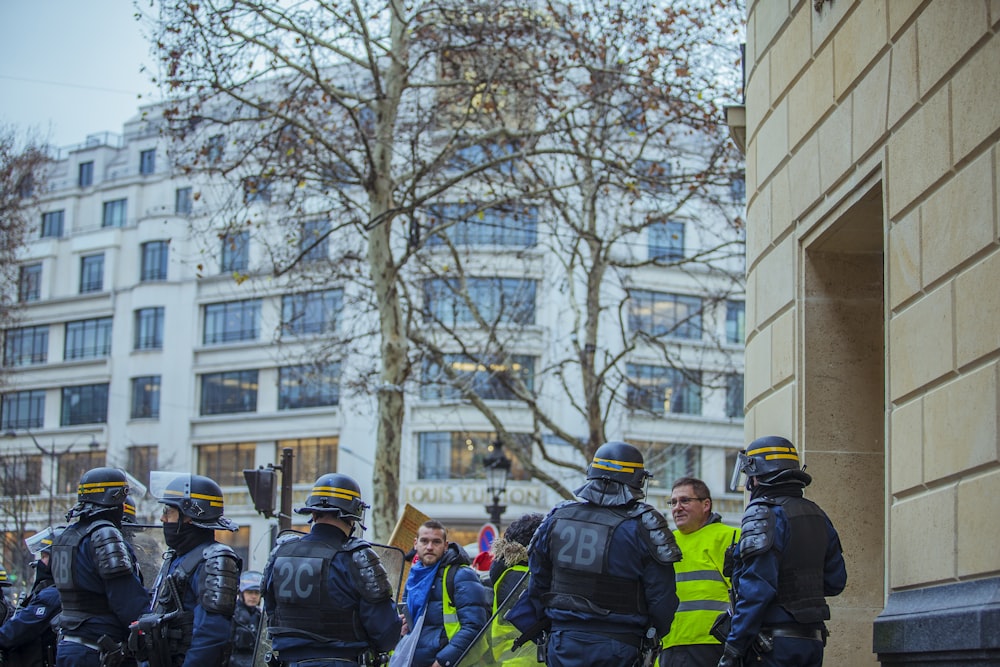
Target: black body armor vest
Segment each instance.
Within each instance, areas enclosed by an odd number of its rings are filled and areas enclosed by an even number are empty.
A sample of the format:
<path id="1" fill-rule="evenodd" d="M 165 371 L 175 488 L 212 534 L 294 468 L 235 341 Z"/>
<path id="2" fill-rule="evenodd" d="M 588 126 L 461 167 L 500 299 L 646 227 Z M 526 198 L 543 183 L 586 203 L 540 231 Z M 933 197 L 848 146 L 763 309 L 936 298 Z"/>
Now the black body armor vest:
<path id="1" fill-rule="evenodd" d="M 318 640 L 347 642 L 366 641 L 356 610 L 330 608 L 329 571 L 335 555 L 365 545 L 362 541 L 347 540 L 339 544 L 299 539 L 280 545 L 274 553 L 270 585 L 275 599 L 275 610 L 269 610 L 271 635 L 299 636 Z"/>
<path id="2" fill-rule="evenodd" d="M 552 564 L 552 580 L 549 592 L 544 595 L 542 601 L 546 606 L 588 613 L 615 612 L 625 614 L 647 614 L 647 605 L 643 588 L 638 581 L 610 575 L 609 559 L 612 537 L 617 527 L 634 515 L 628 509 L 596 506 L 588 503 L 572 503 L 557 510 L 549 536 L 549 553 Z"/>
<path id="3" fill-rule="evenodd" d="M 789 536 L 788 543 L 779 560 L 779 579 L 777 595 L 777 603 L 799 623 L 808 624 L 821 622 L 830 618 L 830 611 L 824 597 L 824 571 L 828 539 L 825 515 L 815 503 L 800 497 L 781 497 L 774 500 L 784 508 L 789 524 Z"/>
<path id="4" fill-rule="evenodd" d="M 88 524 L 73 523 L 62 532 L 53 543 L 51 558 L 51 569 L 54 581 L 60 595 L 62 607 L 59 623 L 61 627 L 72 630 L 78 627 L 83 621 L 96 615 L 105 615 L 113 613 L 105 594 L 81 588 L 78 579 L 76 552 L 81 542 L 99 527 L 115 525 L 108 520 L 98 520 Z"/>

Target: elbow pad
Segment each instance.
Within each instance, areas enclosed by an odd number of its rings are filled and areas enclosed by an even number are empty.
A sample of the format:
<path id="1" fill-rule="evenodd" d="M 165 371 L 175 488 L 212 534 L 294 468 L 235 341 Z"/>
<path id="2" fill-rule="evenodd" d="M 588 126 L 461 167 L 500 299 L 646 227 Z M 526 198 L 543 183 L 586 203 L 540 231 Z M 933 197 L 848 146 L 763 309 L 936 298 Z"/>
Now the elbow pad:
<path id="1" fill-rule="evenodd" d="M 662 564 L 669 564 L 682 560 L 682 554 L 666 519 L 659 511 L 651 507 L 645 512 L 641 516 L 643 530 L 641 531 L 649 545 L 651 554 L 656 561 Z"/>
<path id="2" fill-rule="evenodd" d="M 111 524 L 99 527 L 90 534 L 90 543 L 93 549 L 97 571 L 102 578 L 106 580 L 133 573 L 134 560 L 121 532 Z"/>
<path id="3" fill-rule="evenodd" d="M 763 503 L 752 503 L 747 509 L 742 521 L 741 534 L 739 545 L 739 557 L 744 560 L 766 552 L 773 546 L 776 527 L 776 519 L 774 511 L 770 505 Z"/>
<path id="4" fill-rule="evenodd" d="M 239 579 L 242 568 L 241 560 L 229 546 L 221 544 L 213 544 L 203 551 L 204 562 L 201 573 L 199 604 L 207 611 L 231 617 L 235 611 L 239 587 Z"/>

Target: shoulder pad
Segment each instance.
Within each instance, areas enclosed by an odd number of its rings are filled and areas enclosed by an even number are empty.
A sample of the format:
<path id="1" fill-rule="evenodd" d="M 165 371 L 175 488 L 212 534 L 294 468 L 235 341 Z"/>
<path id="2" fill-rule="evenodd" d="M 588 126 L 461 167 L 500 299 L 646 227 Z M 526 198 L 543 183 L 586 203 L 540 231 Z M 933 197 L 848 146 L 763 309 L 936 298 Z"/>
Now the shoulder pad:
<path id="1" fill-rule="evenodd" d="M 644 510 L 639 516 L 642 526 L 641 533 L 649 544 L 651 554 L 655 560 L 663 564 L 677 562 L 682 559 L 682 554 L 670 529 L 667 519 L 657 510 L 653 506 L 645 505 Z"/>
<path id="2" fill-rule="evenodd" d="M 207 611 L 231 617 L 234 612 L 239 588 L 239 578 L 242 567 L 241 560 L 232 548 L 225 544 L 214 543 L 202 551 L 203 564 L 201 574 L 199 604 Z"/>
<path id="3" fill-rule="evenodd" d="M 363 539 L 356 537 L 349 537 L 343 544 L 341 548 L 342 551 L 355 551 L 364 548 L 370 548 L 370 543 Z"/>
<path id="4" fill-rule="evenodd" d="M 134 560 L 131 552 L 128 547 L 120 530 L 109 522 L 103 522 L 90 533 L 90 542 L 93 549 L 97 571 L 103 579 L 109 579 L 133 573 Z"/>
<path id="5" fill-rule="evenodd" d="M 769 502 L 753 502 L 747 508 L 742 520 L 741 533 L 739 544 L 739 557 L 743 559 L 750 558 L 767 551 L 773 546 L 776 521 L 774 510 Z"/>
<path id="6" fill-rule="evenodd" d="M 387 573 L 378 556 L 367 544 L 358 539 L 361 543 L 360 547 L 351 549 L 351 557 L 355 579 L 361 596 L 367 601 L 371 603 L 392 599 L 392 589 Z"/>

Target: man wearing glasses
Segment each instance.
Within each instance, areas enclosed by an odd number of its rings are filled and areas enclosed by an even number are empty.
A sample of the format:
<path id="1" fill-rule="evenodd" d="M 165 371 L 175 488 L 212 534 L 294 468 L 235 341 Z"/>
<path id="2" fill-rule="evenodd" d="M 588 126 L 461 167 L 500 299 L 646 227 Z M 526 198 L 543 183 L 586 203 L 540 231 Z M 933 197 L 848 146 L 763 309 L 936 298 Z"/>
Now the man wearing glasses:
<path id="1" fill-rule="evenodd" d="M 739 539 L 740 529 L 721 523 L 721 516 L 713 511 L 710 491 L 702 480 L 685 476 L 674 483 L 669 503 L 673 519 L 677 527 L 673 533 L 685 558 L 674 565 L 679 604 L 670 633 L 662 639 L 663 650 L 659 659 L 660 667 L 715 667 L 723 654 L 723 645 L 709 633 L 718 615 L 728 609 L 730 580 L 722 573 L 726 549 Z"/>

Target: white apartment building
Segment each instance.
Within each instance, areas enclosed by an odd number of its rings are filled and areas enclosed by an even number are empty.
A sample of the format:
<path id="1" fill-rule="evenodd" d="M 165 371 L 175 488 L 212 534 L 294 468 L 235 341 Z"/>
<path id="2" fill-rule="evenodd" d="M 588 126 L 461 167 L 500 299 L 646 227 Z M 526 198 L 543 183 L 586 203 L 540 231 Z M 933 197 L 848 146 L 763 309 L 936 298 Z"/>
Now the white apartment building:
<path id="1" fill-rule="evenodd" d="M 200 197 L 204 183 L 175 170 L 157 124 L 140 116 L 125 125 L 123 135 L 99 135 L 64 151 L 53 167 L 36 215 L 38 225 L 25 250 L 16 287 L 22 307 L 17 321 L 4 333 L 1 453 L 7 487 L 31 498 L 20 526 L 8 514 L 6 534 L 39 529 L 51 519 L 58 523 L 74 501 L 79 473 L 98 465 L 120 466 L 145 483 L 150 470 L 190 471 L 211 476 L 225 488 L 226 514 L 242 526 L 239 533 L 221 536 L 243 554 L 248 568 L 263 568 L 276 520 L 255 515 L 240 471 L 279 461 L 283 447 L 294 449 L 296 504 L 319 474 L 336 470 L 356 478 L 370 501 L 375 415 L 374 393 L 338 380 L 366 360 L 364 345 L 311 381 L 298 375 L 316 332 L 353 319 L 350 282 L 305 291 L 290 277 L 275 278 L 266 271 L 267 254 L 250 236 L 204 235 L 213 197 Z M 674 326 L 670 344 L 687 369 L 696 368 L 701 381 L 666 365 L 655 347 L 633 353 L 625 365 L 633 385 L 608 412 L 608 437 L 641 443 L 653 450 L 650 500 L 666 512 L 672 480 L 687 474 L 705 479 L 728 523 L 738 522 L 743 496 L 725 491 L 734 451 L 743 444 L 743 288 L 733 288 L 732 275 L 742 275 L 742 258 L 733 258 L 729 275 L 644 265 L 608 288 L 622 293 L 629 327 L 656 330 Z M 469 543 L 488 517 L 481 459 L 495 433 L 481 413 L 455 393 L 426 381 L 407 388 L 399 498 L 449 525 L 458 541 Z M 555 262 L 537 242 L 539 210 L 518 222 L 518 241 L 498 240 L 506 221 L 492 218 L 490 234 L 470 225 L 462 237 L 492 274 L 482 293 L 501 292 L 514 281 L 530 280 L 533 299 L 525 325 L 525 368 L 541 402 L 570 430 L 583 431 L 546 368 L 574 330 Z M 704 226 L 671 221 L 643 231 L 629 247 L 638 256 L 685 256 L 705 245 Z M 527 479 L 516 463 L 506 493 L 504 523 L 526 511 L 544 512 L 562 499 L 540 481 Z M 526 408 L 496 392 L 490 395 L 509 430 L 529 433 L 536 429 Z M 581 481 L 580 473 L 552 467 L 550 473 L 572 489 Z M 140 518 L 157 521 L 155 500 L 140 499 Z M 733 179 L 733 210 L 742 210 L 742 179 Z M 552 438 L 547 449 L 585 465 Z M 476 381 L 491 392 L 489 372 L 479 367 Z M 738 233 L 720 222 L 717 234 Z M 373 342 L 366 355 L 379 353 Z"/>

